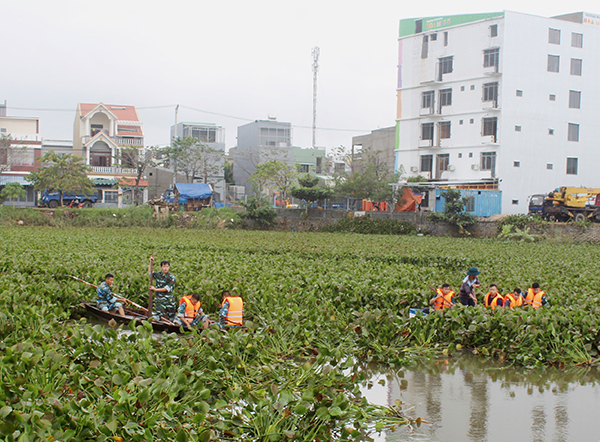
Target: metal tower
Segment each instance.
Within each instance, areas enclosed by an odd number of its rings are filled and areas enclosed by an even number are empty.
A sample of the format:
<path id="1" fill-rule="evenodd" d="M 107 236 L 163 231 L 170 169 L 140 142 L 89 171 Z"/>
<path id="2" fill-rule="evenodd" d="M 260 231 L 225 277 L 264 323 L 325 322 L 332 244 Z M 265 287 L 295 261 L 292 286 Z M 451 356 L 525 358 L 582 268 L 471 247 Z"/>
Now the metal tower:
<path id="1" fill-rule="evenodd" d="M 317 91 L 317 84 L 318 60 L 320 51 L 319 47 L 316 46 L 312 48 L 313 65 L 312 63 L 313 77 L 313 113 L 312 136 L 312 147 L 315 148 L 316 146 L 316 113 Z"/>

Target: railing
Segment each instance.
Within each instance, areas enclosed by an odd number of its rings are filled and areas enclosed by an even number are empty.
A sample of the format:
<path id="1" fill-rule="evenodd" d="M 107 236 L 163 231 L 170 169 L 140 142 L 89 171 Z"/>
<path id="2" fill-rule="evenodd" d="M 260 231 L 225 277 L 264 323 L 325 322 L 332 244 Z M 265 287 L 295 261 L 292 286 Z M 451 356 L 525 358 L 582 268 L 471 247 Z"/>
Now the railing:
<path id="1" fill-rule="evenodd" d="M 138 170 L 130 168 L 123 168 L 119 166 L 91 166 L 92 172 L 99 173 L 117 174 L 130 175 L 136 175 Z"/>
<path id="2" fill-rule="evenodd" d="M 144 146 L 144 142 L 143 138 L 116 137 L 108 137 L 118 145 L 123 146 Z M 94 136 L 83 136 L 82 141 L 84 145 L 88 143 Z"/>

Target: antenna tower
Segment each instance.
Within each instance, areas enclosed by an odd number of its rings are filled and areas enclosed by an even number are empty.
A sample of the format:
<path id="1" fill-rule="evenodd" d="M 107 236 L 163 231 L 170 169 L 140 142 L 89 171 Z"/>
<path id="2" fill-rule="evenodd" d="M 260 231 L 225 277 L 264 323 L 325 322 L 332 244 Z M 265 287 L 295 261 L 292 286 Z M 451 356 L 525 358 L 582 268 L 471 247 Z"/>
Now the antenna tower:
<path id="1" fill-rule="evenodd" d="M 315 148 L 316 146 L 316 113 L 317 91 L 317 82 L 318 62 L 320 50 L 318 46 L 312 48 L 313 65 L 312 63 L 313 77 L 313 112 L 312 135 L 312 147 Z"/>

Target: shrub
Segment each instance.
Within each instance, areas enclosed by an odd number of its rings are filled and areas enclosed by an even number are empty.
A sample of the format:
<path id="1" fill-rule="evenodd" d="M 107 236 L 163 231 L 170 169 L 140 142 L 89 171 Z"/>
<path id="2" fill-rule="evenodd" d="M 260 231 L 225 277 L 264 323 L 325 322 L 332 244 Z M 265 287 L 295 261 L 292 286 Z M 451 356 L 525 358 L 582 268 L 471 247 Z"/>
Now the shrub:
<path id="1" fill-rule="evenodd" d="M 393 220 L 375 220 L 368 216 L 358 218 L 344 218 L 335 224 L 321 228 L 320 231 L 327 232 L 350 232 L 364 234 L 381 234 L 402 235 L 413 234 L 417 232 L 416 226 L 408 222 Z"/>

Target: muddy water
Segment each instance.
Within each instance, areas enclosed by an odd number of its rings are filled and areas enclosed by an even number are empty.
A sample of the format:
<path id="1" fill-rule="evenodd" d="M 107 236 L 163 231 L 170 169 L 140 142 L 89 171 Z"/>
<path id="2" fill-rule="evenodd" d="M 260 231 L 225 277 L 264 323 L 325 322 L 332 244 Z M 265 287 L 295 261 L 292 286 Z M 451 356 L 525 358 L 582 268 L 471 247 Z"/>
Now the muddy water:
<path id="1" fill-rule="evenodd" d="M 376 368 L 370 368 L 371 380 L 363 385 L 363 392 L 371 403 L 392 406 L 396 400 L 402 401 L 406 414 L 415 417 L 420 417 L 428 421 L 419 427 L 409 428 L 403 427 L 376 437 L 375 441 L 430 441 L 434 442 L 475 441 L 501 442 L 538 441 L 600 441 L 600 371 L 590 368 L 529 370 L 492 364 L 473 357 L 462 357 L 427 362 L 404 370 L 382 371 Z"/>

